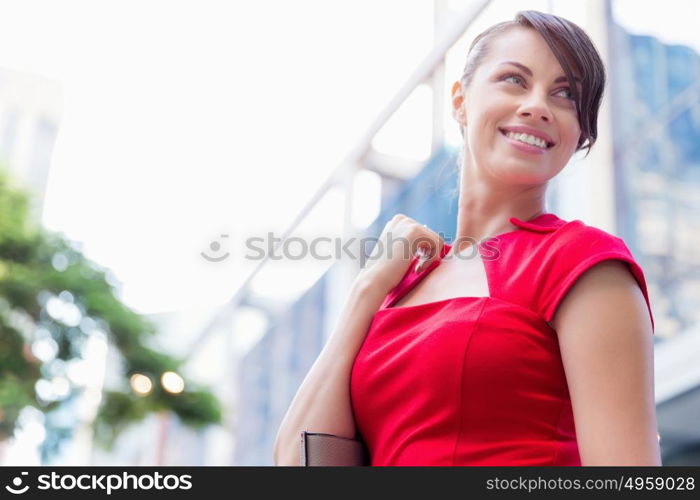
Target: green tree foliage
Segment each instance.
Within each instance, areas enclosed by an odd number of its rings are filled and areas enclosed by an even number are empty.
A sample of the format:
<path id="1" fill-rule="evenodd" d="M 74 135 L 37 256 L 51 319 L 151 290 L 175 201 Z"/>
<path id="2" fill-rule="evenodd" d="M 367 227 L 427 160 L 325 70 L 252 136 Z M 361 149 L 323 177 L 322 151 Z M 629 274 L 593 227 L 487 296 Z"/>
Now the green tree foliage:
<path id="1" fill-rule="evenodd" d="M 62 235 L 45 230 L 31 220 L 27 193 L 11 184 L 8 174 L 0 169 L 0 438 L 12 436 L 20 411 L 27 406 L 33 406 L 45 414 L 48 434 L 44 444 L 45 457 L 56 450 L 62 439 L 70 435 L 71 428 L 64 417 L 57 424 L 51 417 L 79 397 L 83 388 L 71 382 L 69 393 L 56 397 L 43 399 L 36 389 L 37 383 L 62 373 L 68 363 L 81 357 L 89 337 L 104 331 L 111 347 L 117 349 L 123 362 L 123 386 L 120 390 L 104 391 L 99 411 L 93 423 L 98 442 L 109 448 L 122 430 L 152 413 L 173 412 L 187 426 L 198 428 L 221 422 L 220 402 L 207 390 L 186 381 L 184 392 L 173 394 L 165 391 L 158 382 L 165 371 L 179 372 L 183 361 L 152 348 L 156 327 L 145 318 L 129 309 L 117 299 L 111 285 L 109 272 L 90 261 Z M 139 396 L 130 389 L 129 378 L 136 372 L 148 376 L 153 382 L 153 389 L 145 396 Z M 43 335 L 43 341 L 54 348 L 53 354 L 37 357 L 31 348 Z M 59 302 L 75 313 L 68 319 L 50 310 Z"/>

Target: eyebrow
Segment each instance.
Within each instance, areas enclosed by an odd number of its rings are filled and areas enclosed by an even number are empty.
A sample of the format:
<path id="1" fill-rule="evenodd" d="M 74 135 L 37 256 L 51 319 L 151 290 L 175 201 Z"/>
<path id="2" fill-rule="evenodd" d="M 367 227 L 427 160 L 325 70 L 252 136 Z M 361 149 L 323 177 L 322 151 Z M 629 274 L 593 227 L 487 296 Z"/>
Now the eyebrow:
<path id="1" fill-rule="evenodd" d="M 498 64 L 500 65 L 512 65 L 517 67 L 529 76 L 532 77 L 533 75 L 532 71 L 526 66 L 518 62 L 514 61 L 505 61 Z M 554 81 L 554 83 L 568 82 L 567 76 L 558 76 Z M 574 80 L 579 84 L 581 84 L 581 80 L 574 76 Z"/>

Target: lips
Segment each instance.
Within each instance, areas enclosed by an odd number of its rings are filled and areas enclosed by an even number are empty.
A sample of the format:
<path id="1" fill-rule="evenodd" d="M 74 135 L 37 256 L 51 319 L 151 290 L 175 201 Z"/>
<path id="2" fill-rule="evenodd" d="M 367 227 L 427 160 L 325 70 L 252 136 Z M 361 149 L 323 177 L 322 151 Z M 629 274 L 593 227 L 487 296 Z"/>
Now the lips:
<path id="1" fill-rule="evenodd" d="M 523 133 L 531 135 L 537 137 L 541 139 L 547 143 L 547 149 L 551 148 L 556 144 L 553 138 L 546 133 L 542 131 L 530 127 L 520 126 L 508 126 L 499 128 L 499 131 L 505 136 L 508 132 L 519 133 Z"/>

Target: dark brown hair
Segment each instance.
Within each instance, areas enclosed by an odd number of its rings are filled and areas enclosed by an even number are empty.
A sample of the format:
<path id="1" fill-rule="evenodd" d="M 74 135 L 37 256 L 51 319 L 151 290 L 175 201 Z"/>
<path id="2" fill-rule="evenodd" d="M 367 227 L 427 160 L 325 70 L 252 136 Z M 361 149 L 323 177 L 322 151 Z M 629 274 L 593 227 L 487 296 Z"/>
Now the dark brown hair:
<path id="1" fill-rule="evenodd" d="M 513 20 L 495 24 L 477 36 L 470 46 L 461 81 L 464 86 L 468 87 L 475 72 L 488 53 L 489 44 L 496 36 L 516 27 L 522 27 L 534 29 L 542 36 L 559 62 L 567 77 L 576 106 L 581 133 L 576 150 L 587 149 L 587 155 L 597 138 L 597 119 L 606 79 L 606 72 L 602 61 L 593 43 L 585 32 L 576 24 L 566 19 L 554 15 L 532 10 L 518 12 Z M 582 91 L 580 95 L 573 75 L 580 77 Z M 464 136 L 464 129 L 460 124 L 460 130 Z"/>

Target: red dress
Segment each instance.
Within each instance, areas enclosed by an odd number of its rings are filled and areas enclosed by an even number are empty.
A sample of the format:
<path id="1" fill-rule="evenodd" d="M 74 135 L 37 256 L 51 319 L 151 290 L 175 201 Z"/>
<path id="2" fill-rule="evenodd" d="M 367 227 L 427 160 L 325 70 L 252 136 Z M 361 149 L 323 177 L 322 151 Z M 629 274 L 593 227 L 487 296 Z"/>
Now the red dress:
<path id="1" fill-rule="evenodd" d="M 509 220 L 520 229 L 484 241 L 478 245 L 489 285 L 489 297 L 458 297 L 398 308 L 391 307 L 441 262 L 436 261 L 419 275 L 414 272 L 415 258 L 399 284 L 387 296 L 374 318 L 352 368 L 350 393 L 356 424 L 368 447 L 372 465 L 438 465 L 581 466 L 569 393 L 556 332 L 549 324 L 559 303 L 580 275 L 600 261 L 611 259 L 627 262 L 644 295 L 654 329 L 644 274 L 622 239 L 577 220 L 567 222 L 548 212 L 526 222 L 513 217 Z M 441 258 L 451 249 L 446 243 Z"/>

